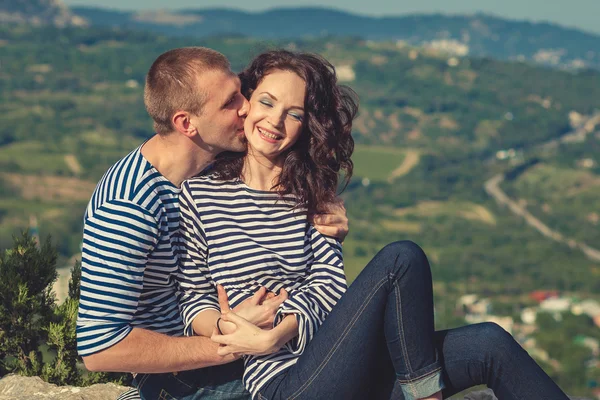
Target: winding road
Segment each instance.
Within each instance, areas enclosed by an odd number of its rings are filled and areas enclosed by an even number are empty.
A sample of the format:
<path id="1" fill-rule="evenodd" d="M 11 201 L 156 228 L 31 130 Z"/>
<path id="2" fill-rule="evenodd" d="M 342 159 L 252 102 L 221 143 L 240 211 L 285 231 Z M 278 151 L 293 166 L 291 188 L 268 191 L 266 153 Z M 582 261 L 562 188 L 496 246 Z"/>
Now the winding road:
<path id="1" fill-rule="evenodd" d="M 591 260 L 596 262 L 600 262 L 600 250 L 592 247 L 584 243 L 565 236 L 559 232 L 550 228 L 538 218 L 534 216 L 522 206 L 508 196 L 500 189 L 500 184 L 505 180 L 505 172 L 494 176 L 485 182 L 483 189 L 501 205 L 507 206 L 512 213 L 525 219 L 527 223 L 546 237 L 556 242 L 565 244 L 572 248 L 577 248 L 581 251 Z M 584 136 L 598 124 L 600 124 L 600 113 L 597 113 L 588 119 L 586 124 L 582 124 L 582 126 L 574 131 L 563 136 L 559 139 L 554 139 L 539 146 L 541 148 L 547 148 L 557 146 L 559 142 L 565 142 L 573 141 L 573 137 Z M 590 130 L 590 123 L 592 125 Z"/>

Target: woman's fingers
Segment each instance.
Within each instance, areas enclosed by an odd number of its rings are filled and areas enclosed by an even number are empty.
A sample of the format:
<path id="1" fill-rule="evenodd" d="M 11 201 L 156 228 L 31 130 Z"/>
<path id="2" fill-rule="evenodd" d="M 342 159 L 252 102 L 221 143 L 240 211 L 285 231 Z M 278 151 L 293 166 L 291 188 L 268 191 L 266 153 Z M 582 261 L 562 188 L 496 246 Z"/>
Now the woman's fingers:
<path id="1" fill-rule="evenodd" d="M 285 301 L 289 298 L 289 295 L 287 291 L 283 288 L 282 288 L 279 293 L 278 296 L 280 296 L 283 303 Z"/>
<path id="2" fill-rule="evenodd" d="M 230 311 L 230 307 L 229 305 L 227 293 L 222 285 L 217 285 L 218 298 L 219 304 L 221 311 L 222 314 Z"/>
<path id="3" fill-rule="evenodd" d="M 222 345 L 228 345 L 231 343 L 231 339 L 229 336 L 231 335 L 222 335 L 214 332 L 210 339 L 214 342 L 219 344 Z"/>
<path id="4" fill-rule="evenodd" d="M 217 350 L 217 354 L 221 356 L 226 356 L 231 354 L 235 354 L 235 353 L 234 349 L 230 346 L 220 346 Z"/>
<path id="5" fill-rule="evenodd" d="M 289 294 L 286 290 L 282 288 L 276 296 L 274 296 L 263 302 L 263 305 L 273 306 L 278 307 L 278 306 L 289 298 Z"/>
<path id="6" fill-rule="evenodd" d="M 261 287 L 261 288 L 257 290 L 255 294 L 252 296 L 251 300 L 251 304 L 256 305 L 260 304 L 267 293 L 267 289 L 265 287 Z"/>
<path id="7" fill-rule="evenodd" d="M 254 325 L 249 322 L 232 311 L 231 311 L 224 314 L 223 313 L 221 319 L 227 322 L 231 322 L 235 324 L 238 329 L 241 326 L 250 326 L 255 327 Z"/>
<path id="8" fill-rule="evenodd" d="M 273 299 L 272 298 L 276 297 L 276 294 L 270 291 L 269 291 L 264 298 L 265 302 L 267 300 Z"/>

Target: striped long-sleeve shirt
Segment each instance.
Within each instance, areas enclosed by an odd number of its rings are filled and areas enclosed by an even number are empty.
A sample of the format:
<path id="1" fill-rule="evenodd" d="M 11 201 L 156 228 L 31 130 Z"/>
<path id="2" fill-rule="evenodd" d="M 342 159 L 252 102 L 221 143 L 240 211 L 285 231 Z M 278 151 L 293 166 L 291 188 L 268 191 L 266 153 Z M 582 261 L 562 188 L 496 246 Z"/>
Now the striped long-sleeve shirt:
<path id="1" fill-rule="evenodd" d="M 176 277 L 178 266 L 176 254 L 179 223 L 179 189 L 158 172 L 141 154 L 140 147 L 122 159 L 108 170 L 97 186 L 88 205 L 84 218 L 81 290 L 77 327 L 77 347 L 80 355 L 87 356 L 105 349 L 117 343 L 127 336 L 133 327 L 139 327 L 175 336 L 183 336 L 183 326 L 178 304 Z"/>
<path id="2" fill-rule="evenodd" d="M 275 293 L 284 287 L 289 293 L 289 299 L 280 306 L 274 322 L 275 327 L 287 314 L 295 314 L 299 325 L 299 336 L 278 352 L 265 356 L 245 357 L 244 384 L 253 396 L 268 382 L 294 364 L 323 321 L 346 289 L 340 245 L 333 239 L 324 237 L 308 223 L 305 210 L 295 206 L 294 197 L 288 196 L 281 199 L 277 193 L 251 189 L 240 180 L 220 181 L 208 176 L 183 182 L 181 196 L 181 220 L 182 252 L 180 260 L 181 309 L 187 335 L 193 335 L 192 321 L 202 310 L 219 309 L 215 286 L 220 283 L 226 289 L 232 308 L 250 297 L 262 286 Z"/>

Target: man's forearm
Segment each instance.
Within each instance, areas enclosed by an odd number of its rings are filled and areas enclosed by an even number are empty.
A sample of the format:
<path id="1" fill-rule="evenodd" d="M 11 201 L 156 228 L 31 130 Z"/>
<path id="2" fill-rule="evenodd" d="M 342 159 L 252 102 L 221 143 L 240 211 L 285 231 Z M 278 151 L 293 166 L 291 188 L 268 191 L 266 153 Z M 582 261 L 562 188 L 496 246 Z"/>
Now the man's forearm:
<path id="1" fill-rule="evenodd" d="M 236 359 L 232 356 L 218 356 L 217 351 L 218 345 L 205 337 L 174 337 L 134 327 L 130 334 L 118 343 L 102 351 L 83 358 L 86 368 L 91 371 L 154 373 L 173 372 L 200 368 L 229 363 Z"/>

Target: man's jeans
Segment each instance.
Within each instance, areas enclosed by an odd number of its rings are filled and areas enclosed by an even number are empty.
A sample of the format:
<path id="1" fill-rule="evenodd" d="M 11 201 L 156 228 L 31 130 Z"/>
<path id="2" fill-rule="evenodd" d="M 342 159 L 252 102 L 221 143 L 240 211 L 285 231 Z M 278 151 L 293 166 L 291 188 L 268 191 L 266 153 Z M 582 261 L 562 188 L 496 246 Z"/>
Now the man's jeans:
<path id="1" fill-rule="evenodd" d="M 473 386 L 484 384 L 493 389 L 497 397 L 502 400 L 521 399 L 567 400 L 566 396 L 511 336 L 496 324 L 484 323 L 434 333 L 432 280 L 427 257 L 416 244 L 406 241 L 391 244 L 380 251 L 355 280 L 324 322 L 295 365 L 276 377 L 260 390 L 259 399 L 308 399 L 312 400 L 383 399 L 413 399 L 430 395 L 443 388 L 443 396 L 447 397 Z M 242 368 L 240 362 L 235 362 L 232 367 L 224 366 L 176 374 L 140 375 L 136 377 L 145 399 L 249 399 L 241 383 Z"/>
<path id="2" fill-rule="evenodd" d="M 243 364 L 241 360 L 231 364 L 175 373 L 151 374 L 137 374 L 133 382 L 140 392 L 140 397 L 145 400 L 191 400 L 202 399 L 225 400 L 248 400 L 252 397 L 244 388 L 241 378 L 243 371 Z"/>

